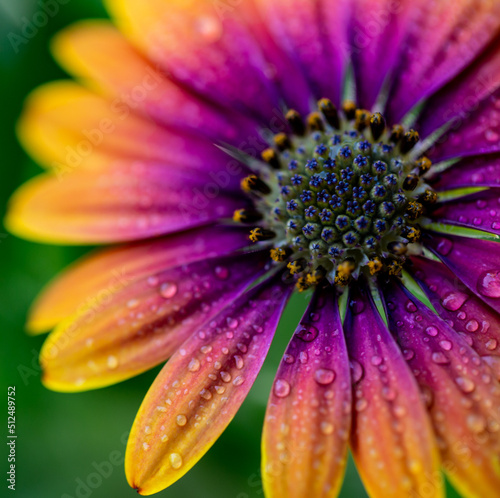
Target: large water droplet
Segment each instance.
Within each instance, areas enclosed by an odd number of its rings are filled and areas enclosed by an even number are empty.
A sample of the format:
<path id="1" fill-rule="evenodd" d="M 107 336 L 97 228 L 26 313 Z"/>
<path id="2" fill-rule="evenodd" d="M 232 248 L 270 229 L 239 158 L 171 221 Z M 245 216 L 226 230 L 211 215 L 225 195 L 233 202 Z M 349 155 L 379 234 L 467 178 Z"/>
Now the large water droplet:
<path id="1" fill-rule="evenodd" d="M 226 267 L 218 266 L 217 266 L 214 271 L 216 277 L 221 280 L 226 280 L 229 276 L 229 271 Z"/>
<path id="2" fill-rule="evenodd" d="M 166 299 L 169 299 L 175 296 L 178 290 L 177 284 L 173 283 L 165 282 L 160 286 L 160 290 L 159 291 L 161 296 Z"/>
<path id="3" fill-rule="evenodd" d="M 187 418 L 185 415 L 181 414 L 176 417 L 176 422 L 178 426 L 185 426 L 187 422 Z"/>
<path id="4" fill-rule="evenodd" d="M 335 377 L 335 372 L 329 369 L 320 368 L 315 372 L 315 376 L 314 376 L 317 383 L 321 385 L 326 385 L 330 384 L 334 381 Z"/>
<path id="5" fill-rule="evenodd" d="M 200 362 L 198 359 L 194 358 L 192 358 L 188 366 L 188 370 L 192 372 L 195 372 L 199 370 L 200 368 Z"/>
<path id="6" fill-rule="evenodd" d="M 450 253 L 453 247 L 453 243 L 452 241 L 448 239 L 442 238 L 439 242 L 437 248 L 437 250 L 441 255 L 446 256 Z"/>
<path id="7" fill-rule="evenodd" d="M 442 300 L 442 304 L 444 308 L 450 311 L 457 311 L 465 303 L 469 296 L 467 294 L 460 292 L 454 292 L 449 294 Z"/>
<path id="8" fill-rule="evenodd" d="M 433 362 L 437 364 L 444 365 L 449 363 L 449 359 L 441 352 L 433 352 L 431 356 Z"/>
<path id="9" fill-rule="evenodd" d="M 452 344 L 450 341 L 446 340 L 441 340 L 439 343 L 440 347 L 444 350 L 446 351 L 450 351 L 452 348 Z"/>
<path id="10" fill-rule="evenodd" d="M 287 380 L 281 379 L 277 379 L 274 385 L 274 393 L 277 397 L 282 398 L 284 398 L 289 395 L 291 389 L 290 385 Z"/>
<path id="11" fill-rule="evenodd" d="M 331 423 L 324 421 L 320 424 L 320 429 L 323 434 L 328 435 L 332 434 L 334 430 L 334 425 Z"/>
<path id="12" fill-rule="evenodd" d="M 351 360 L 350 364 L 351 370 L 352 382 L 355 383 L 359 382 L 362 378 L 364 374 L 364 372 L 363 368 L 361 364 L 355 360 Z"/>
<path id="13" fill-rule="evenodd" d="M 172 468 L 177 469 L 179 469 L 182 465 L 183 464 L 182 457 L 177 453 L 171 453 L 169 456 L 169 460 L 172 467 Z"/>
<path id="14" fill-rule="evenodd" d="M 472 319 L 467 322 L 465 327 L 468 332 L 475 332 L 478 330 L 479 326 L 478 320 Z"/>
<path id="15" fill-rule="evenodd" d="M 475 389 L 475 385 L 473 381 L 471 379 L 464 377 L 457 377 L 455 380 L 460 389 L 465 393 L 470 393 Z"/>
<path id="16" fill-rule="evenodd" d="M 315 326 L 311 325 L 305 325 L 307 326 L 303 326 L 296 332 L 296 336 L 303 340 L 305 342 L 311 342 L 317 337 L 319 332 L 317 328 Z"/>
<path id="17" fill-rule="evenodd" d="M 479 278 L 477 286 L 478 292 L 482 295 L 486 297 L 493 298 L 500 298 L 500 270 L 492 270 L 483 272 Z"/>
<path id="18" fill-rule="evenodd" d="M 482 432 L 485 430 L 486 426 L 486 421 L 483 416 L 482 416 L 478 414 L 471 414 L 467 416 L 466 423 L 469 429 L 473 432 L 477 434 Z"/>
<path id="19" fill-rule="evenodd" d="M 434 337 L 438 335 L 438 331 L 436 327 L 432 326 L 430 326 L 426 328 L 425 331 L 429 336 Z"/>
<path id="20" fill-rule="evenodd" d="M 227 383 L 231 381 L 232 377 L 231 377 L 230 373 L 223 371 L 220 374 L 222 380 Z"/>
<path id="21" fill-rule="evenodd" d="M 119 363 L 117 357 L 112 355 L 109 355 L 107 359 L 107 365 L 109 369 L 113 369 L 117 368 Z"/>

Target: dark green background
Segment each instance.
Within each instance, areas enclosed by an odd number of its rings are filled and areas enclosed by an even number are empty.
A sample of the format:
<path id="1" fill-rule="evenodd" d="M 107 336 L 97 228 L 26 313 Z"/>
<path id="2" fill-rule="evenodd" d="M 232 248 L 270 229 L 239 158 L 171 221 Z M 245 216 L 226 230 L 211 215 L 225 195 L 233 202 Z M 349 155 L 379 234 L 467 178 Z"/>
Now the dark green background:
<path id="1" fill-rule="evenodd" d="M 77 497 L 78 482 L 90 480 L 90 484 L 100 486 L 83 491 L 79 495 L 99 498 L 137 496 L 127 485 L 122 464 L 106 465 L 109 476 L 93 482 L 96 470 L 93 466 L 114 458 L 122 458 L 125 450 L 124 437 L 130 427 L 143 396 L 159 369 L 113 387 L 81 394 L 61 394 L 48 391 L 41 385 L 37 357 L 44 337 L 29 337 L 24 332 L 24 320 L 31 301 L 47 280 L 88 249 L 40 245 L 17 239 L 0 226 L 0 318 L 2 337 L 0 376 L 1 380 L 0 407 L 5 406 L 0 435 L 2 480 L 0 484 L 0 496 L 13 496 L 34 498 Z M 1 149 L 0 214 L 2 219 L 8 197 L 17 186 L 40 171 L 22 150 L 16 140 L 14 126 L 27 93 L 41 83 L 66 76 L 50 58 L 48 43 L 52 35 L 65 26 L 78 19 L 107 16 L 100 0 L 70 0 L 33 36 L 15 50 L 8 38 L 22 34 L 23 18 L 32 19 L 42 2 L 35 0 L 0 0 L 0 124 Z M 263 496 L 259 473 L 260 436 L 268 393 L 281 355 L 305 305 L 305 298 L 297 297 L 280 324 L 275 342 L 261 374 L 234 421 L 206 456 L 182 480 L 157 496 L 181 498 L 187 497 L 252 498 Z M 7 417 L 7 388 L 10 384 L 17 387 L 17 484 L 15 492 L 8 490 L 5 478 L 7 465 L 6 427 Z M 351 461 L 341 496 L 358 498 L 366 496 Z"/>

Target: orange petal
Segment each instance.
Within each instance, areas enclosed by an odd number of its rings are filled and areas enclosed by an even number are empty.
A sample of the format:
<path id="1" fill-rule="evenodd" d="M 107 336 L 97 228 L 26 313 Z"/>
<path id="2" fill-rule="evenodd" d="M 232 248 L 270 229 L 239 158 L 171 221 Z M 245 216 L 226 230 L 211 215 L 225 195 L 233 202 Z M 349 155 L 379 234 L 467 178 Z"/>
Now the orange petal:
<path id="1" fill-rule="evenodd" d="M 56 326 L 59 322 L 82 309 L 90 303 L 97 301 L 104 295 L 110 295 L 119 288 L 143 277 L 148 276 L 163 270 L 204 258 L 209 258 L 231 252 L 248 244 L 247 230 L 222 227 L 207 227 L 159 239 L 98 251 L 82 258 L 67 269 L 44 289 L 33 305 L 29 315 L 27 326 L 31 333 L 42 333 Z"/>
<path id="2" fill-rule="evenodd" d="M 53 51 L 57 60 L 72 73 L 107 93 L 109 97 L 109 107 L 114 114 L 115 120 L 128 121 L 130 115 L 137 113 L 164 125 L 172 126 L 177 130 L 190 130 L 230 142 L 239 137 L 239 141 L 246 137 L 249 131 L 249 123 L 241 117 L 236 118 L 232 111 L 224 112 L 184 89 L 172 81 L 167 73 L 139 53 L 123 35 L 109 21 L 83 21 L 67 28 L 57 35 L 53 43 Z M 140 10 L 148 10 L 149 4 L 142 4 Z"/>
<path id="3" fill-rule="evenodd" d="M 253 281 L 262 273 L 266 258 L 265 251 L 251 254 L 222 257 L 199 261 L 165 270 L 130 282 L 123 282 L 114 289 L 91 302 L 75 316 L 60 324 L 48 338 L 41 351 L 41 364 L 44 371 L 43 383 L 56 391 L 78 391 L 97 388 L 112 384 L 134 376 L 166 360 L 196 329 L 209 320 L 232 301 Z"/>
<path id="4" fill-rule="evenodd" d="M 76 170 L 60 178 L 49 175 L 41 175 L 29 181 L 16 192 L 10 202 L 6 223 L 9 230 L 24 237 L 46 242 L 87 244 L 117 242 L 141 239 L 173 232 L 209 223 L 220 218 L 232 216 L 234 210 L 240 208 L 242 202 L 220 193 L 216 200 L 204 194 L 204 188 L 211 180 L 209 176 L 200 174 L 195 175 L 166 168 L 162 164 L 124 161 L 116 163 L 102 171 L 86 170 Z"/>
<path id="5" fill-rule="evenodd" d="M 290 293 L 290 288 L 285 287 L 279 276 L 271 281 L 267 281 L 248 292 L 187 340 L 162 370 L 150 389 L 139 411 L 130 434 L 125 463 L 128 481 L 140 494 L 149 495 L 164 489 L 184 475 L 208 450 L 230 422 L 248 393 L 264 361 L 284 306 Z"/>
<path id="6" fill-rule="evenodd" d="M 279 498 L 336 497 L 342 482 L 347 456 L 347 447 L 351 418 L 351 384 L 348 357 L 334 291 L 317 291 L 291 341 L 279 368 L 267 408 L 262 443 L 262 473 L 266 498 Z"/>
<path id="7" fill-rule="evenodd" d="M 441 477 L 439 457 L 430 421 L 414 376 L 406 364 L 402 354 L 380 317 L 371 298 L 360 293 L 351 295 L 351 306 L 345 321 L 346 339 L 352 365 L 354 387 L 353 404 L 353 428 L 351 438 L 351 448 L 362 480 L 371 497 L 387 497 L 418 496 L 439 497 L 445 496 Z"/>
<path id="8" fill-rule="evenodd" d="M 119 26 L 147 56 L 170 74 L 176 80 L 211 100 L 228 108 L 233 108 L 255 116 L 269 124 L 276 110 L 280 109 L 279 96 L 273 83 L 273 70 L 265 59 L 257 41 L 239 17 L 238 9 L 233 10 L 234 15 L 219 15 L 212 2 L 195 0 L 150 0 L 141 4 L 134 0 L 111 0 L 107 3 Z"/>
<path id="9" fill-rule="evenodd" d="M 461 334 L 452 329 L 447 322 L 437 316 L 396 283 L 387 289 L 390 311 L 389 315 L 392 329 L 401 347 L 405 349 L 409 365 L 415 373 L 420 389 L 425 393 L 443 463 L 443 467 L 451 481 L 463 496 L 478 497 L 497 497 L 500 487 L 500 383 L 496 380 L 494 372 L 468 344 Z"/>

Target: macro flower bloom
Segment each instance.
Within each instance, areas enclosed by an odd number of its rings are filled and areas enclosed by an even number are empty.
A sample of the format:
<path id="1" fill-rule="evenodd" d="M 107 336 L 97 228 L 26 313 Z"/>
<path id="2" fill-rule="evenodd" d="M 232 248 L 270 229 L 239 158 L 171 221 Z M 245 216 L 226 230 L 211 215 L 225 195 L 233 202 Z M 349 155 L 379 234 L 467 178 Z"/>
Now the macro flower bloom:
<path id="1" fill-rule="evenodd" d="M 52 46 L 57 60 L 80 81 L 60 81 L 38 88 L 28 100 L 18 129 L 22 143 L 48 171 L 20 188 L 12 199 L 6 223 L 15 234 L 50 243 L 112 245 L 82 259 L 53 281 L 34 304 L 27 327 L 35 334 L 53 330 L 40 353 L 46 387 L 60 391 L 78 391 L 108 386 L 166 362 L 138 411 L 129 439 L 125 467 L 130 485 L 146 496 L 158 492 L 184 475 L 204 454 L 233 418 L 260 370 L 285 305 L 294 291 L 311 293 L 308 309 L 291 337 L 270 394 L 263 432 L 262 473 L 266 497 L 336 497 L 342 482 L 348 445 L 370 497 L 443 497 L 442 469 L 463 496 L 496 497 L 500 486 L 500 3 L 494 0 L 213 0 L 108 0 L 115 26 L 107 21 L 84 21 L 61 32 Z"/>

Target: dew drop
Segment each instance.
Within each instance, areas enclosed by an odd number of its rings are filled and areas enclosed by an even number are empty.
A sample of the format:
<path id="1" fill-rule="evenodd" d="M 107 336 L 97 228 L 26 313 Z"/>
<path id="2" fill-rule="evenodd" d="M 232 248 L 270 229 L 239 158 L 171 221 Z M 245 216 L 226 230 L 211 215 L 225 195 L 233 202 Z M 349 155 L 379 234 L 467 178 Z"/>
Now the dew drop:
<path id="1" fill-rule="evenodd" d="M 377 366 L 381 365 L 382 361 L 383 361 L 381 357 L 376 355 L 373 355 L 371 359 L 371 364 L 375 366 Z"/>
<path id="2" fill-rule="evenodd" d="M 211 352 L 212 350 L 212 346 L 208 345 L 206 346 L 202 346 L 200 349 L 200 350 L 203 354 L 207 354 Z"/>
<path id="3" fill-rule="evenodd" d="M 109 369 L 114 369 L 118 367 L 118 360 L 116 356 L 110 355 L 107 359 L 107 365 Z"/>
<path id="4" fill-rule="evenodd" d="M 442 304 L 444 308 L 450 311 L 458 311 L 463 304 L 465 303 L 468 298 L 467 294 L 459 292 L 449 293 L 442 301 Z"/>
<path id="5" fill-rule="evenodd" d="M 233 381 L 233 385 L 238 386 L 242 384 L 243 384 L 244 380 L 245 379 L 241 376 L 237 376 Z"/>
<path id="6" fill-rule="evenodd" d="M 150 449 L 150 445 L 148 443 L 144 442 L 142 446 L 144 451 L 148 451 Z"/>
<path id="7" fill-rule="evenodd" d="M 225 387 L 221 385 L 215 385 L 214 388 L 217 394 L 221 395 L 224 394 L 225 390 Z"/>
<path id="8" fill-rule="evenodd" d="M 139 304 L 139 300 L 135 299 L 132 299 L 127 302 L 127 306 L 129 309 L 133 309 L 137 307 Z"/>
<path id="9" fill-rule="evenodd" d="M 486 421 L 483 416 L 476 414 L 471 414 L 467 416 L 466 423 L 469 429 L 473 432 L 477 434 L 483 432 L 486 428 Z"/>
<path id="10" fill-rule="evenodd" d="M 417 307 L 416 306 L 412 301 L 408 301 L 406 305 L 406 309 L 408 312 L 413 313 L 417 311 Z"/>
<path id="11" fill-rule="evenodd" d="M 479 326 L 478 320 L 472 319 L 467 322 L 465 327 L 468 332 L 475 332 L 478 330 Z"/>
<path id="12" fill-rule="evenodd" d="M 389 401 L 393 401 L 396 398 L 397 394 L 395 390 L 387 386 L 384 386 L 382 389 L 382 397 L 387 400 Z"/>
<path id="13" fill-rule="evenodd" d="M 359 382 L 362 378 L 364 374 L 364 372 L 363 368 L 361 364 L 355 360 L 352 360 L 350 363 L 351 370 L 352 382 L 355 383 Z"/>
<path id="14" fill-rule="evenodd" d="M 169 460 L 172 467 L 172 468 L 177 469 L 179 469 L 182 465 L 183 464 L 182 457 L 177 453 L 171 453 L 169 456 Z"/>
<path id="15" fill-rule="evenodd" d="M 210 400 L 212 398 L 212 394 L 209 390 L 205 389 L 202 389 L 201 393 L 200 391 L 200 396 L 206 400 Z"/>
<path id="16" fill-rule="evenodd" d="M 318 330 L 315 326 L 311 325 L 306 325 L 308 326 L 302 326 L 302 328 L 296 332 L 296 336 L 303 340 L 305 342 L 311 342 L 318 336 L 319 332 Z"/>
<path id="17" fill-rule="evenodd" d="M 274 385 L 274 393 L 277 397 L 282 398 L 286 398 L 289 394 L 291 389 L 290 385 L 286 380 L 282 379 L 277 379 Z"/>
<path id="18" fill-rule="evenodd" d="M 185 415 L 181 414 L 176 417 L 176 422 L 178 426 L 185 426 L 187 422 L 187 418 Z"/>
<path id="19" fill-rule="evenodd" d="M 477 286 L 478 292 L 483 296 L 496 299 L 496 298 L 500 298 L 500 270 L 492 270 L 483 272 L 479 278 Z"/>
<path id="20" fill-rule="evenodd" d="M 231 381 L 232 377 L 231 376 L 228 372 L 222 371 L 220 374 L 222 380 L 227 383 Z"/>
<path id="21" fill-rule="evenodd" d="M 243 368 L 244 364 L 244 362 L 241 356 L 235 355 L 234 358 L 236 366 L 236 368 L 240 370 Z"/>
<path id="22" fill-rule="evenodd" d="M 368 405 L 368 403 L 366 399 L 362 398 L 363 399 L 358 399 L 355 404 L 355 407 L 356 411 L 360 412 L 364 410 Z"/>
<path id="23" fill-rule="evenodd" d="M 355 315 L 359 314 L 363 312 L 365 308 L 365 302 L 362 300 L 352 300 L 350 304 L 351 309 L 353 313 Z"/>
<path id="24" fill-rule="evenodd" d="M 283 357 L 284 362 L 288 364 L 292 364 L 296 361 L 295 360 L 294 356 L 289 354 L 285 354 Z"/>
<path id="25" fill-rule="evenodd" d="M 495 339 L 490 339 L 485 343 L 485 347 L 489 350 L 492 351 L 496 349 L 498 344 L 497 340 Z"/>
<path id="26" fill-rule="evenodd" d="M 334 425 L 328 422 L 323 421 L 320 425 L 320 429 L 323 434 L 328 435 L 332 434 L 334 430 Z"/>
<path id="27" fill-rule="evenodd" d="M 434 363 L 442 365 L 447 364 L 449 363 L 449 359 L 441 352 L 433 352 L 431 356 L 432 360 Z"/>
<path id="28" fill-rule="evenodd" d="M 160 287 L 160 291 L 159 291 L 161 296 L 166 299 L 169 299 L 175 296 L 178 290 L 177 284 L 173 283 L 165 282 L 167 283 L 163 283 Z"/>
<path id="29" fill-rule="evenodd" d="M 152 287 L 156 287 L 158 285 L 159 281 L 158 277 L 156 276 L 149 276 L 147 280 L 148 285 Z"/>
<path id="30" fill-rule="evenodd" d="M 216 278 L 218 278 L 220 280 L 226 280 L 229 276 L 229 270 L 225 267 L 221 266 L 217 266 L 214 271 Z"/>
<path id="31" fill-rule="evenodd" d="M 188 366 L 188 370 L 192 372 L 195 372 L 199 370 L 200 368 L 200 362 L 198 359 L 194 358 L 192 358 Z"/>
<path id="32" fill-rule="evenodd" d="M 334 381 L 335 377 L 335 372 L 329 369 L 319 368 L 315 373 L 315 379 L 318 384 L 322 385 L 326 385 L 330 384 Z"/>
<path id="33" fill-rule="evenodd" d="M 436 327 L 432 326 L 430 326 L 426 328 L 425 331 L 429 336 L 434 337 L 438 335 L 438 331 Z"/>
<path id="34" fill-rule="evenodd" d="M 441 255 L 446 256 L 450 253 L 453 247 L 453 243 L 452 241 L 448 239 L 442 238 L 439 242 L 437 248 L 437 250 Z"/>
<path id="35" fill-rule="evenodd" d="M 450 351 L 452 348 L 452 344 L 450 341 L 446 340 L 441 340 L 439 343 L 440 347 L 444 350 L 446 351 Z"/>
<path id="36" fill-rule="evenodd" d="M 413 350 L 409 349 L 404 349 L 403 352 L 403 356 L 406 361 L 409 361 L 414 358 L 415 354 Z"/>
<path id="37" fill-rule="evenodd" d="M 475 385 L 473 381 L 467 378 L 463 377 L 457 377 L 455 380 L 460 389 L 465 393 L 470 393 L 475 389 Z"/>

